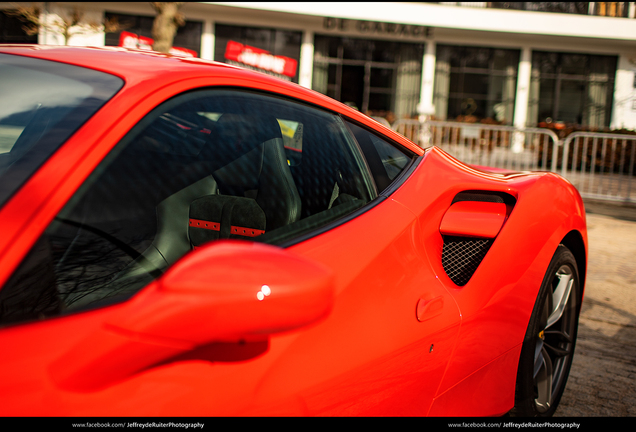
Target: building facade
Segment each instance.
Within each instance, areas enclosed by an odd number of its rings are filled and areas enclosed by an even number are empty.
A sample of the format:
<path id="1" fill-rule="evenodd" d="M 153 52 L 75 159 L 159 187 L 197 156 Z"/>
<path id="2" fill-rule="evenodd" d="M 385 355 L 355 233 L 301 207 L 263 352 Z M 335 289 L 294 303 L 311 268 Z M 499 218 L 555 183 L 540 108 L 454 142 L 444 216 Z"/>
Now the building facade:
<path id="1" fill-rule="evenodd" d="M 522 127 L 557 123 L 581 125 L 593 129 L 636 129 L 636 5 L 632 2 L 519 2 L 513 3 L 479 2 L 409 3 L 198 2 L 185 4 L 181 9 L 187 21 L 174 38 L 175 53 L 239 65 L 277 76 L 328 95 L 371 115 L 385 117 L 389 122 L 402 118 L 433 118 L 441 120 L 478 121 Z M 152 23 L 155 12 L 147 2 L 97 2 L 87 3 L 47 2 L 38 4 L 42 17 L 51 20 L 80 7 L 86 21 L 118 20 L 122 27 L 114 33 L 92 32 L 77 33 L 65 42 L 70 45 L 150 47 Z M 53 29 L 41 29 L 36 37 L 25 35 L 9 12 L 17 3 L 0 3 L 0 43 L 65 44 L 61 35 Z"/>

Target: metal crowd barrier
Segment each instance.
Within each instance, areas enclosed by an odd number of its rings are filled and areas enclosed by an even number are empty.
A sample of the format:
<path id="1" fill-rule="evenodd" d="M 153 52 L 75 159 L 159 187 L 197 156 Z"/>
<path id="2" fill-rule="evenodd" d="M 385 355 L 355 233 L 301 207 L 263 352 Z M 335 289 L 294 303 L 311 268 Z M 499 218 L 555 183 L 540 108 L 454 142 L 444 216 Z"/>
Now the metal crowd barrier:
<path id="1" fill-rule="evenodd" d="M 563 141 L 562 151 L 558 163 L 561 175 L 565 177 L 575 185 L 583 197 L 613 201 L 636 202 L 636 180 L 634 176 L 634 170 L 636 146 L 636 136 L 632 135 L 582 132 L 574 132 L 566 137 Z"/>
<path id="2" fill-rule="evenodd" d="M 615 201 L 636 202 L 636 184 L 634 178 L 634 170 L 636 146 L 636 135 L 573 132 L 561 141 L 553 130 L 542 128 L 519 128 L 508 126 L 440 121 L 419 122 L 418 120 L 403 119 L 395 122 L 391 127 L 423 148 L 436 145 L 465 163 L 514 170 L 540 170 L 557 172 L 574 184 L 584 198 L 590 198 Z"/>
<path id="3" fill-rule="evenodd" d="M 423 148 L 433 145 L 438 146 L 463 162 L 470 164 L 481 165 L 514 170 L 553 170 L 554 154 L 557 150 L 558 138 L 552 130 L 541 128 L 531 128 L 519 129 L 512 126 L 491 125 L 476 123 L 466 123 L 439 121 L 429 121 L 422 123 L 416 120 L 403 119 L 397 121 L 392 125 L 393 129 L 402 134 Z"/>

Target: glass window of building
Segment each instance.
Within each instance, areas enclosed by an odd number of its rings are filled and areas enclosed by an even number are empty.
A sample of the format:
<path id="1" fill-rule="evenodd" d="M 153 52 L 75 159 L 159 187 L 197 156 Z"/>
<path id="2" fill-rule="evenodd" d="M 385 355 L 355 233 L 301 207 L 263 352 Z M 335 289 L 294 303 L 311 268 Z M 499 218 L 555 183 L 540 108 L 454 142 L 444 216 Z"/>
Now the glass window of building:
<path id="1" fill-rule="evenodd" d="M 0 43 L 19 43 L 38 44 L 38 34 L 28 35 L 24 29 L 25 23 L 21 21 L 18 17 L 12 15 L 10 10 L 0 11 Z"/>
<path id="2" fill-rule="evenodd" d="M 478 121 L 486 119 L 502 124 L 512 124 L 516 90 L 517 72 L 520 54 L 518 50 L 437 45 L 434 103 L 436 108 L 435 117 L 444 120 L 471 120 Z"/>
<path id="3" fill-rule="evenodd" d="M 391 123 L 395 118 L 411 117 L 417 114 L 416 108 L 419 102 L 421 81 L 421 70 L 424 48 L 423 44 L 402 43 L 386 41 L 359 39 L 344 37 L 315 36 L 315 50 L 312 88 L 372 116 L 386 117 Z"/>
<path id="4" fill-rule="evenodd" d="M 120 32 L 107 33 L 105 37 L 105 46 L 119 46 L 143 48 L 150 49 L 152 45 L 152 28 L 155 16 L 146 16 L 122 14 L 118 13 L 106 12 L 105 19 L 117 19 L 122 28 Z M 203 23 L 198 21 L 186 21 L 184 25 L 177 28 L 177 32 L 174 38 L 173 46 L 179 53 L 199 57 L 201 52 L 201 42 Z"/>
<path id="5" fill-rule="evenodd" d="M 275 76 L 279 78 L 298 83 L 298 67 L 303 32 L 282 30 L 267 28 L 261 28 L 215 24 L 215 60 L 222 62 L 239 66 Z"/>
<path id="6" fill-rule="evenodd" d="M 611 111 L 617 60 L 616 56 L 604 56 L 547 52 L 533 52 L 532 63 L 532 73 L 528 117 L 528 124 L 559 122 L 595 127 L 608 127 L 611 119 Z"/>

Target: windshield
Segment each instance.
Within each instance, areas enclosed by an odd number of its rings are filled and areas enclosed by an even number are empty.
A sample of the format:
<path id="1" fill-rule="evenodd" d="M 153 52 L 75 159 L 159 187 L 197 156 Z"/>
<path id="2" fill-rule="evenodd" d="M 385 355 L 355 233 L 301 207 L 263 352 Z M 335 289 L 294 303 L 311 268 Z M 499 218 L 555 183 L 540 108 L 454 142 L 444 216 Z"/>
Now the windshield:
<path id="1" fill-rule="evenodd" d="M 112 75 L 80 67 L 50 61 L 5 54 L 0 54 L 0 207 L 6 202 L 50 156 L 58 148 L 109 99 L 123 86 L 123 80 Z"/>

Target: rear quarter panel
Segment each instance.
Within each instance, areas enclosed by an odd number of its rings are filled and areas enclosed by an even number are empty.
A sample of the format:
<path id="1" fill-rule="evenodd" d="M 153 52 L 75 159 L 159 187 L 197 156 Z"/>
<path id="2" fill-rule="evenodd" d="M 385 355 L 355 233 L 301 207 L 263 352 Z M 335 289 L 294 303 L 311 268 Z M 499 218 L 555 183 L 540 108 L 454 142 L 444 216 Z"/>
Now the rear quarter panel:
<path id="1" fill-rule="evenodd" d="M 417 214 L 423 227 L 420 242 L 439 282 L 449 291 L 459 306 L 462 322 L 457 345 L 436 397 L 429 415 L 502 415 L 514 405 L 514 391 L 519 353 L 536 297 L 549 262 L 563 238 L 572 231 L 579 231 L 587 250 L 587 239 L 584 208 L 580 196 L 574 187 L 555 173 L 542 173 L 493 174 L 468 167 L 437 148 L 431 148 L 426 153 L 422 162 L 410 180 L 393 195 L 393 199 L 402 203 Z M 517 202 L 483 261 L 467 284 L 462 287 L 455 285 L 446 275 L 441 262 L 443 240 L 439 230 L 440 223 L 456 194 L 468 190 L 499 191 L 516 197 Z"/>

